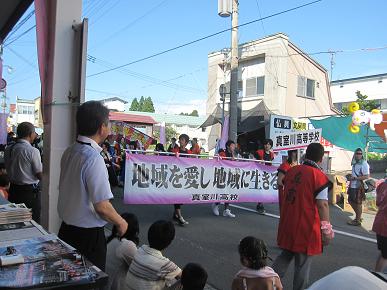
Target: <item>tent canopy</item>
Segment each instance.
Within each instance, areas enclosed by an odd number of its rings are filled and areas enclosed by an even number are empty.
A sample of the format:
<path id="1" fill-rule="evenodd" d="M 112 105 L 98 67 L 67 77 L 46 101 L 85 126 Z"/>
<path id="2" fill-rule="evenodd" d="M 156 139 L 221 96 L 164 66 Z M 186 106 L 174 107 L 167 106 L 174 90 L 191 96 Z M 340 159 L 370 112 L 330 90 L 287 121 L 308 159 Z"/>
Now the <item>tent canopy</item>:
<path id="1" fill-rule="evenodd" d="M 240 102 L 238 105 L 238 132 L 250 132 L 256 130 L 265 126 L 269 121 L 271 112 L 266 106 L 262 100 L 256 106 L 251 109 L 247 110 L 242 110 L 240 107 Z M 199 127 L 202 128 L 214 125 L 218 123 L 222 124 L 222 107 L 218 104 L 215 108 L 212 114 L 210 114 L 203 124 Z M 225 110 L 225 116 L 229 116 L 229 112 Z"/>
<path id="2" fill-rule="evenodd" d="M 320 120 L 310 119 L 311 122 L 315 128 L 322 128 L 322 136 L 333 144 L 339 147 L 352 151 L 354 151 L 358 148 L 365 149 L 367 141 L 367 126 L 360 126 L 360 132 L 357 134 L 351 133 L 348 128 L 352 121 L 352 116 L 341 116 L 337 117 L 334 116 L 326 118 Z M 387 144 L 376 132 L 369 129 L 368 132 L 369 152 L 386 153 L 387 151 Z"/>

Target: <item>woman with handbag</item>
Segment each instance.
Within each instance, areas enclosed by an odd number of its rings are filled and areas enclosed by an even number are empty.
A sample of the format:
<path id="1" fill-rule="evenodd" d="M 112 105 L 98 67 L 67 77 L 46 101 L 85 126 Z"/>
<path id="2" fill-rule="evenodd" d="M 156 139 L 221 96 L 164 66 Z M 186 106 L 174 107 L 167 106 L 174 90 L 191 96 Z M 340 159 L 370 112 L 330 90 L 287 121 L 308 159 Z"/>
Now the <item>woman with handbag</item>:
<path id="1" fill-rule="evenodd" d="M 365 191 L 363 181 L 369 178 L 369 167 L 368 163 L 364 160 L 363 152 L 361 148 L 357 148 L 352 159 L 352 172 L 350 180 L 350 184 L 348 190 L 348 201 L 353 209 L 355 213 L 355 219 L 348 222 L 349 225 L 357 226 L 361 226 L 362 218 L 361 219 L 362 211 L 362 204 L 365 199 Z"/>

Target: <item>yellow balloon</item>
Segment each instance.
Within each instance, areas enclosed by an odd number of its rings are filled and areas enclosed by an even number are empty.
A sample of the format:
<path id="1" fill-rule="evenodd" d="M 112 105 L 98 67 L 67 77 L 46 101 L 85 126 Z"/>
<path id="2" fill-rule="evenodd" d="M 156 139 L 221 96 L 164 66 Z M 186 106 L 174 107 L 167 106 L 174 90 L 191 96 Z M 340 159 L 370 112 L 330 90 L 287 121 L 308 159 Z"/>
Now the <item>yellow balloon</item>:
<path id="1" fill-rule="evenodd" d="M 359 104 L 357 102 L 353 102 L 349 104 L 348 109 L 350 113 L 354 113 L 356 111 L 360 109 Z"/>
<path id="2" fill-rule="evenodd" d="M 356 134 L 360 132 L 360 127 L 355 125 L 352 125 L 352 123 L 349 127 L 349 131 L 352 133 Z"/>

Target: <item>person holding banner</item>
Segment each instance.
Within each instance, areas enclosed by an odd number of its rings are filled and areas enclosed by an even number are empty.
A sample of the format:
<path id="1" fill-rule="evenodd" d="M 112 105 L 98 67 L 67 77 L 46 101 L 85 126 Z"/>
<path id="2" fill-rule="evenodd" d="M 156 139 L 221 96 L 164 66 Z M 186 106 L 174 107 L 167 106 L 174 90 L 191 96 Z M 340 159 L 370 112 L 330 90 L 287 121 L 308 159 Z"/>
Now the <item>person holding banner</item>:
<path id="1" fill-rule="evenodd" d="M 272 267 L 276 273 L 278 273 L 281 279 L 285 276 L 287 270 L 290 263 L 295 259 L 295 265 L 293 283 L 293 289 L 298 290 L 305 289 L 308 285 L 309 274 L 311 261 L 313 256 L 322 254 L 322 247 L 328 245 L 334 234 L 330 220 L 328 200 L 328 190 L 332 184 L 322 170 L 320 166 L 324 153 L 324 147 L 319 143 L 312 143 L 307 147 L 304 164 L 295 166 L 288 170 L 283 181 L 284 187 L 284 199 L 281 205 L 280 212 L 280 220 L 278 228 L 277 242 L 282 251 L 274 262 Z"/>
<path id="2" fill-rule="evenodd" d="M 233 159 L 237 157 L 237 154 L 235 150 L 236 148 L 235 142 L 231 140 L 228 140 L 225 145 L 226 146 L 226 150 L 219 150 L 219 151 L 218 155 L 223 158 L 231 158 Z M 236 214 L 231 213 L 231 212 L 229 208 L 229 203 L 224 203 L 224 207 L 223 216 L 225 217 L 229 217 L 234 218 Z M 214 203 L 212 206 L 212 211 L 215 216 L 219 216 L 219 204 L 221 203 Z"/>
<path id="3" fill-rule="evenodd" d="M 273 141 L 270 139 L 265 139 L 263 144 L 264 148 L 265 149 L 261 149 L 257 150 L 255 156 L 257 160 L 271 161 L 275 158 L 274 153 L 272 150 L 273 145 Z M 265 209 L 263 203 L 258 203 L 256 207 L 257 212 L 260 214 L 265 214 Z M 269 165 L 270 167 L 271 163 L 269 162 L 265 162 L 265 165 Z"/>
<path id="4" fill-rule="evenodd" d="M 75 143 L 66 149 L 61 158 L 61 169 L 59 183 L 59 192 L 57 208 L 59 217 L 63 220 L 59 230 L 58 237 L 78 250 L 94 264 L 103 271 L 105 270 L 107 248 L 104 227 L 109 222 L 116 226 L 118 236 L 123 236 L 127 230 L 128 224 L 116 211 L 109 200 L 113 198 L 104 159 L 99 153 L 103 150 L 98 144 L 102 143 L 109 134 L 109 110 L 98 101 L 87 101 L 80 106 L 76 114 L 76 121 L 78 136 Z"/>
<path id="5" fill-rule="evenodd" d="M 176 148 L 176 147 L 172 149 L 172 152 L 176 154 L 178 157 L 180 153 L 181 154 L 192 154 L 192 152 L 185 147 L 188 145 L 189 140 L 189 136 L 186 134 L 181 134 L 179 137 L 179 144 L 180 146 Z M 173 220 L 177 222 L 180 226 L 188 225 L 189 224 L 183 217 L 181 213 L 181 204 L 174 204 L 174 209 Z M 181 157 L 190 157 L 188 156 L 182 155 L 184 156 L 179 156 Z"/>

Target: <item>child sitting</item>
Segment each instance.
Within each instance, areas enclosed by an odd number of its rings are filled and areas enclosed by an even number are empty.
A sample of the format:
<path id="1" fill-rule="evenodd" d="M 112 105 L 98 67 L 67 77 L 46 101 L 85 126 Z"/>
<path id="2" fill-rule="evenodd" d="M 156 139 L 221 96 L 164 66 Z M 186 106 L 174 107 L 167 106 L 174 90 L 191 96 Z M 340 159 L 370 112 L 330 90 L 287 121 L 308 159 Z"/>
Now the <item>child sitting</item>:
<path id="1" fill-rule="evenodd" d="M 203 290 L 206 284 L 208 275 L 204 268 L 201 265 L 193 263 L 188 263 L 184 268 L 182 272 L 182 275 L 181 280 L 182 290 Z"/>
<path id="2" fill-rule="evenodd" d="M 139 248 L 129 268 L 129 270 L 126 276 L 126 289 L 135 290 L 160 290 L 173 284 L 181 275 L 181 269 L 175 264 L 167 258 L 163 256 L 162 251 L 166 249 L 171 243 L 175 236 L 175 229 L 173 223 L 169 221 L 159 220 L 152 224 L 148 231 L 148 239 L 149 245 L 144 245 Z"/>
<path id="3" fill-rule="evenodd" d="M 10 186 L 10 182 L 7 174 L 3 173 L 1 174 L 0 175 L 0 196 L 6 199 L 8 199 L 8 194 Z"/>
<path id="4" fill-rule="evenodd" d="M 117 232 L 117 227 L 113 225 L 111 236 L 107 240 L 107 253 L 106 272 L 109 277 L 108 284 L 106 289 L 111 290 L 116 290 L 125 289 L 125 278 L 131 263 L 137 251 L 137 247 L 139 242 L 139 225 L 137 217 L 133 214 L 129 213 L 124 213 L 120 216 L 128 223 L 128 228 L 125 234 L 120 238 Z"/>
<path id="5" fill-rule="evenodd" d="M 267 266 L 268 252 L 265 243 L 261 240 L 251 236 L 247 236 L 241 241 L 238 248 L 240 256 L 240 262 L 244 266 L 236 275 L 232 283 L 232 290 L 272 290 L 282 290 L 283 288 L 279 277 L 277 273 L 275 273 L 273 269 Z"/>

